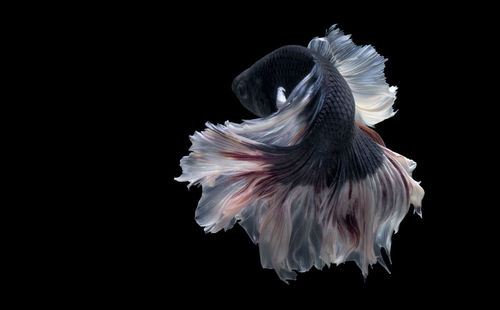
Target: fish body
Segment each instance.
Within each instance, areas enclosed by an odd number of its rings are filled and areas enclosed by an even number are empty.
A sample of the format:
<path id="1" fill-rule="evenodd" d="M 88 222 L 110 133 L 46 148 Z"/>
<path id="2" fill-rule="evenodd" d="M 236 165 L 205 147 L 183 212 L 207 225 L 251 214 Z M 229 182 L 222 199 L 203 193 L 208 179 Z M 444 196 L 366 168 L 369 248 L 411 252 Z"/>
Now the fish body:
<path id="1" fill-rule="evenodd" d="M 364 276 L 368 274 L 368 266 L 377 262 L 385 266 L 381 253 L 382 248 L 390 252 L 392 234 L 408 211 L 411 203 L 419 214 L 424 191 L 410 176 L 416 163 L 387 149 L 379 135 L 369 127 L 393 115 L 392 105 L 395 98 L 395 88 L 387 85 L 383 74 L 384 60 L 371 46 L 358 47 L 334 25 L 325 38 L 314 38 L 308 47 L 286 46 L 271 52 L 235 78 L 232 85 L 233 92 L 247 109 L 259 117 L 239 124 L 227 122 L 223 125 L 206 124 L 208 128 L 191 136 L 192 146 L 189 155 L 181 159 L 182 175 L 175 180 L 203 185 L 203 193 L 195 214 L 196 221 L 208 232 L 227 230 L 237 223 L 245 229 L 254 243 L 258 244 L 262 266 L 274 269 L 282 280 L 295 279 L 296 273 L 352 260 L 358 264 Z"/>

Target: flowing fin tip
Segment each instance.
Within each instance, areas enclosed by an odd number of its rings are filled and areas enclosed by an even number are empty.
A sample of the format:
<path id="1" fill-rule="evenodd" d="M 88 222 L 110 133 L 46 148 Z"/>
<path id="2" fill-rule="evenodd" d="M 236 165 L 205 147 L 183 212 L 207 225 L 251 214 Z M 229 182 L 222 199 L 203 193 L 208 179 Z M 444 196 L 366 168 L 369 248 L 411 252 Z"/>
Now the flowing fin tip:
<path id="1" fill-rule="evenodd" d="M 387 270 L 382 257 L 375 249 L 384 248 L 390 253 L 392 234 L 397 232 L 401 221 L 407 213 L 411 204 L 419 207 L 424 193 L 419 184 L 410 177 L 414 162 L 383 147 L 385 159 L 375 174 L 358 181 L 344 183 L 341 187 L 318 185 L 314 175 L 307 176 L 304 185 L 292 187 L 277 181 L 276 177 L 289 173 L 285 171 L 271 173 L 264 169 L 268 156 L 249 145 L 243 143 L 226 127 L 219 127 L 220 133 L 213 132 L 214 126 L 194 138 L 193 152 L 182 162 L 183 174 L 176 179 L 202 185 L 203 193 L 196 211 L 196 221 L 207 233 L 230 229 L 237 222 L 245 229 L 252 240 L 259 245 L 262 267 L 274 269 L 279 277 L 285 282 L 296 279 L 296 272 L 304 272 L 312 268 L 354 260 L 361 270 L 364 277 L 368 275 L 368 267 L 379 262 Z M 216 164 L 207 165 L 207 159 L 213 160 Z"/>

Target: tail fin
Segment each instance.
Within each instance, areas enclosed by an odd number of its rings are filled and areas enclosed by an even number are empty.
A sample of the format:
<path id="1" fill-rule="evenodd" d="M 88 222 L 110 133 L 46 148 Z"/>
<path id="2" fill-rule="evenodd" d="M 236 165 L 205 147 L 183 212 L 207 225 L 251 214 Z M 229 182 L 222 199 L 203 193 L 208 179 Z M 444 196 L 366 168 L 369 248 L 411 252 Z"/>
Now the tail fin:
<path id="1" fill-rule="evenodd" d="M 294 96 L 299 102 L 287 102 L 282 109 L 268 117 L 236 124 L 214 125 L 207 123 L 207 129 L 192 136 L 191 154 L 180 161 L 184 173 L 175 180 L 203 185 L 203 193 L 196 212 L 196 222 L 208 232 L 216 232 L 229 229 L 237 222 L 244 228 L 254 243 L 259 244 L 262 267 L 274 269 L 283 281 L 296 278 L 295 271 L 304 272 L 313 267 L 320 269 L 327 265 L 354 260 L 366 277 L 369 265 L 379 262 L 385 266 L 379 249 L 384 248 L 390 251 L 392 233 L 396 230 L 412 203 L 419 215 L 423 189 L 410 177 L 416 163 L 381 146 L 380 164 L 374 172 L 359 179 L 346 177 L 351 171 L 364 169 L 367 164 L 366 159 L 374 158 L 369 141 L 377 139 L 365 130 L 359 130 L 351 148 L 340 156 L 346 160 L 337 160 L 335 167 L 313 160 L 313 151 L 302 144 L 293 142 L 301 139 L 300 120 L 294 119 L 307 105 L 309 96 Z M 285 107 L 298 109 L 290 113 Z"/>

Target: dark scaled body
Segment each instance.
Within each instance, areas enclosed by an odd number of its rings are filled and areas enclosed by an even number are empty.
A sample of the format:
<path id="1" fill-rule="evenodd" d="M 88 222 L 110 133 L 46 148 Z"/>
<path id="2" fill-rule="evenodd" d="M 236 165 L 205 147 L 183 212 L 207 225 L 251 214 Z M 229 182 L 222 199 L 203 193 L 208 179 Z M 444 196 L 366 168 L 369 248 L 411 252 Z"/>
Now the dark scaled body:
<path id="1" fill-rule="evenodd" d="M 368 137 L 355 123 L 355 105 L 351 90 L 343 77 L 330 61 L 317 53 L 301 46 L 285 46 L 267 55 L 233 80 L 233 91 L 245 107 L 258 116 L 265 117 L 277 111 L 276 99 L 278 87 L 283 87 L 289 92 L 316 66 L 318 89 L 307 108 L 302 112 L 305 118 L 310 118 L 311 123 L 299 144 L 290 147 L 294 149 L 293 155 L 285 159 L 278 157 L 274 162 L 273 169 L 290 172 L 281 176 L 284 181 L 300 184 L 304 174 L 308 174 L 312 171 L 317 171 L 317 179 L 329 185 L 334 181 L 340 185 L 347 180 L 359 180 L 375 172 L 382 162 L 382 152 L 378 144 Z M 275 153 L 287 152 L 279 147 L 273 145 Z M 274 152 L 267 147 L 266 152 Z"/>

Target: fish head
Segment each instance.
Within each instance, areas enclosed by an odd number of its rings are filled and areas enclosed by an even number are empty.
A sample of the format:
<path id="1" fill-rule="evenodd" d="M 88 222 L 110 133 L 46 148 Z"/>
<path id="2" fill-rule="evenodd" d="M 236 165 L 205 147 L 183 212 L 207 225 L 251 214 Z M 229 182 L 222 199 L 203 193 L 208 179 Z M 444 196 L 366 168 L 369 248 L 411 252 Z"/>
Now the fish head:
<path id="1" fill-rule="evenodd" d="M 262 89 L 266 87 L 266 84 L 263 77 L 253 65 L 252 67 L 244 71 L 235 78 L 232 83 L 232 90 L 243 106 L 256 115 L 260 117 L 266 116 L 277 110 L 275 101 L 275 97 L 270 99 L 267 92 Z"/>

